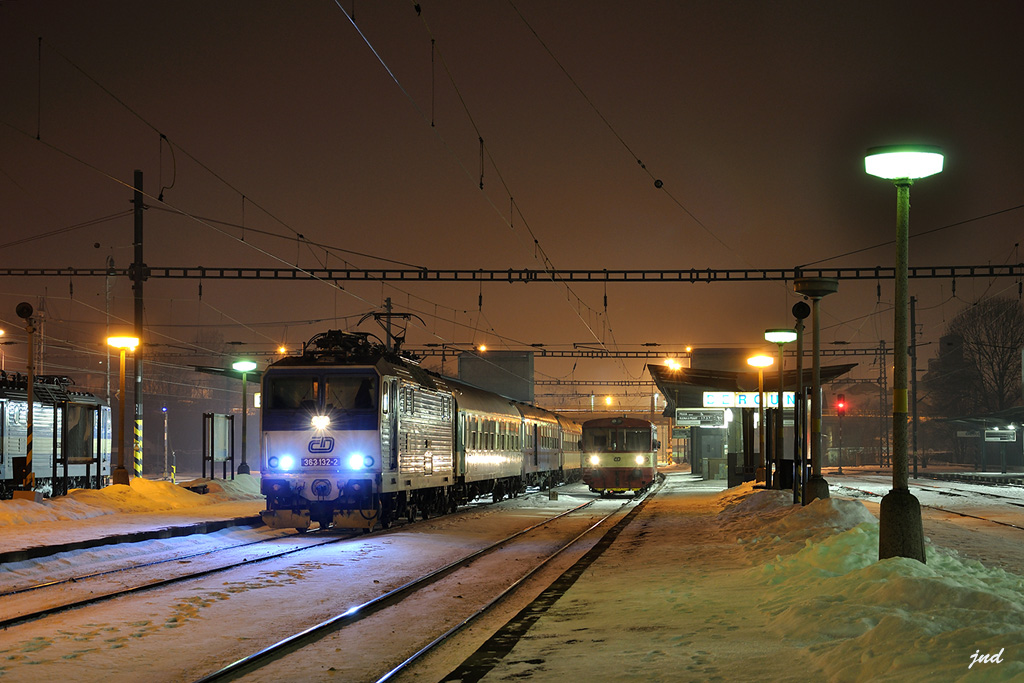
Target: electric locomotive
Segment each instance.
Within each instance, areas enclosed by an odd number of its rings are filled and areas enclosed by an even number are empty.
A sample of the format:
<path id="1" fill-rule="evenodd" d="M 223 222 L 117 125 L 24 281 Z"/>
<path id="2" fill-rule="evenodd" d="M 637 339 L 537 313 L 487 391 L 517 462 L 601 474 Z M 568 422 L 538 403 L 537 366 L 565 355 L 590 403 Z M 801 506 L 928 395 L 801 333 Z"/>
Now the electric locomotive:
<path id="1" fill-rule="evenodd" d="M 660 448 L 656 426 L 647 420 L 625 417 L 614 417 L 585 421 L 582 426 L 583 452 L 583 480 L 589 487 L 591 491 L 606 495 L 631 491 L 640 492 L 649 488 L 655 479 L 657 471 L 657 452 Z"/>
<path id="2" fill-rule="evenodd" d="M 410 358 L 369 340 L 369 335 L 333 330 L 317 335 L 304 345 L 301 356 L 285 358 L 269 366 L 262 379 L 261 440 L 261 487 L 268 505 L 261 515 L 268 527 L 306 529 L 312 524 L 370 530 L 378 523 L 387 528 L 395 519 L 446 513 L 479 496 L 490 494 L 495 501 L 522 491 L 528 482 L 572 478 L 573 465 L 556 446 L 565 439 L 558 416 L 534 407 L 527 408 L 496 394 L 422 369 Z M 542 422 L 551 431 L 542 456 L 535 439 L 529 441 L 524 410 L 538 427 Z"/>

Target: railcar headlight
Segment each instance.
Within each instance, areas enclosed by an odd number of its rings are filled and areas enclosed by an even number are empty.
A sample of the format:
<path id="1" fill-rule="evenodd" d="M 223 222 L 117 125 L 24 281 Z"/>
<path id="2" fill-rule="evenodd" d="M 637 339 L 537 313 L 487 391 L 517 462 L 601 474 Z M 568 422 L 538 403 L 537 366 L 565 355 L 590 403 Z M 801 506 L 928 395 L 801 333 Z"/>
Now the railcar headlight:
<path id="1" fill-rule="evenodd" d="M 590 464 L 595 466 L 599 464 L 600 460 L 599 456 L 595 455 L 591 455 L 589 459 Z"/>
<path id="2" fill-rule="evenodd" d="M 326 415 L 316 415 L 311 418 L 311 425 L 314 429 L 321 430 L 326 429 L 330 424 L 330 417 Z"/>
<path id="3" fill-rule="evenodd" d="M 285 470 L 290 470 L 294 468 L 295 464 L 295 459 L 290 455 L 283 455 L 280 459 L 280 469 Z"/>
<path id="4" fill-rule="evenodd" d="M 350 469 L 362 469 L 364 466 L 364 456 L 361 454 L 351 454 L 348 459 L 348 465 Z"/>
<path id="5" fill-rule="evenodd" d="M 635 461 L 637 465 L 641 465 L 644 464 L 645 460 L 645 456 L 641 455 L 637 455 L 636 457 L 635 455 Z"/>

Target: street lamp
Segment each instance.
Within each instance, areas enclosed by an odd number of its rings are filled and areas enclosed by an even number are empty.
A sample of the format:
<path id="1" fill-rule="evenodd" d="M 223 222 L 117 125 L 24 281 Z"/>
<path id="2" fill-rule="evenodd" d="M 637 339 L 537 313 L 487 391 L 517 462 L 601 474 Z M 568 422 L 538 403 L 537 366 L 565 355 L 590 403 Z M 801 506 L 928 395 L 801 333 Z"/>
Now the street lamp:
<path id="1" fill-rule="evenodd" d="M 908 411 L 907 388 L 908 311 L 909 193 L 914 180 L 942 172 L 944 159 L 939 147 L 919 145 L 899 145 L 870 148 L 865 157 L 865 169 L 868 174 L 892 181 L 897 188 L 897 223 L 894 316 L 893 447 L 893 489 L 882 499 L 880 507 L 879 559 L 898 556 L 913 558 L 925 563 L 924 537 L 919 502 L 909 491 L 907 424 Z"/>
<path id="2" fill-rule="evenodd" d="M 747 364 L 758 368 L 758 392 L 759 446 L 760 450 L 758 467 L 754 475 L 757 481 L 770 482 L 766 467 L 766 460 L 765 456 L 766 442 L 764 419 L 764 393 L 763 376 L 764 368 L 772 365 L 773 360 L 770 356 L 758 355 L 747 359 Z"/>
<path id="3" fill-rule="evenodd" d="M 127 350 L 133 350 L 139 345 L 139 339 L 135 337 L 108 337 L 107 344 L 118 349 L 120 353 L 119 390 L 118 398 L 119 408 L 118 441 L 118 456 L 117 465 L 112 474 L 112 480 L 114 484 L 129 484 L 129 475 L 124 463 L 124 448 L 125 408 L 126 381 L 125 374 L 126 354 Z"/>
<path id="4" fill-rule="evenodd" d="M 779 349 L 778 362 L 778 379 L 777 418 L 775 426 L 774 446 L 775 462 L 775 475 L 774 488 L 782 489 L 780 472 L 781 472 L 784 439 L 783 424 L 784 396 L 784 345 L 795 340 L 797 336 L 796 330 L 787 328 L 766 329 L 764 335 L 766 341 L 777 344 Z"/>
<path id="5" fill-rule="evenodd" d="M 830 497 L 828 484 L 821 474 L 821 390 L 820 367 L 820 300 L 829 294 L 836 292 L 838 288 L 837 278 L 811 277 L 795 279 L 794 289 L 799 293 L 811 298 L 813 339 L 812 344 L 812 383 L 810 432 L 811 444 L 811 475 L 805 486 L 803 501 L 805 505 L 818 498 L 824 499 Z"/>
<path id="6" fill-rule="evenodd" d="M 233 369 L 242 374 L 242 428 L 241 451 L 241 462 L 237 469 L 238 474 L 249 474 L 250 472 L 246 457 L 247 453 L 246 449 L 247 441 L 247 390 L 246 385 L 248 372 L 253 370 L 258 366 L 255 362 L 247 360 L 237 361 L 232 364 Z"/>

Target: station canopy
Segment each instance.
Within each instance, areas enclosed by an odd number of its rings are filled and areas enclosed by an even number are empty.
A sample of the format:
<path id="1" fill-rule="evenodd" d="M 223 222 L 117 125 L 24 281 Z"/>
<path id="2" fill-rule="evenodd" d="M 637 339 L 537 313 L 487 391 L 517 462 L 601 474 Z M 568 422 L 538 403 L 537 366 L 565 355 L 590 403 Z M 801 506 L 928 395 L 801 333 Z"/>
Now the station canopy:
<path id="1" fill-rule="evenodd" d="M 703 405 L 703 391 L 757 392 L 758 388 L 758 370 L 733 371 L 721 369 L 687 368 L 673 369 L 665 365 L 648 364 L 647 368 L 658 388 L 666 400 L 666 407 L 662 415 L 670 417 L 675 415 L 676 408 L 695 408 Z M 820 377 L 823 385 L 851 371 L 857 363 L 825 366 L 820 367 Z M 778 393 L 778 371 L 769 367 L 763 374 L 764 393 Z M 783 372 L 783 391 L 795 391 L 798 376 L 795 368 Z M 813 368 L 802 368 L 802 384 L 806 388 L 812 385 Z"/>

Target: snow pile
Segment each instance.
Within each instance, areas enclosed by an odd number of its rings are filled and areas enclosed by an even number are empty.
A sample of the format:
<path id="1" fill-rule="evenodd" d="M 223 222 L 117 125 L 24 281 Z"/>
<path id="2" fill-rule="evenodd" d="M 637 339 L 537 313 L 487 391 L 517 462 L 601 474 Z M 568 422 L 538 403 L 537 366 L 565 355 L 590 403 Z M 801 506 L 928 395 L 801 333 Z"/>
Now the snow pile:
<path id="1" fill-rule="evenodd" d="M 805 507 L 793 506 L 764 491 L 755 493 L 725 509 L 719 516 L 746 527 L 737 540 L 760 560 L 748 577 L 763 588 L 758 593 L 757 608 L 769 616 L 769 628 L 781 639 L 807 648 L 813 661 L 833 680 L 956 680 L 968 675 L 984 676 L 989 680 L 1009 680 L 1024 676 L 1024 663 L 1018 656 L 1024 649 L 1024 577 L 960 557 L 955 551 L 927 545 L 927 565 L 904 557 L 878 561 L 878 523 L 861 502 L 834 498 L 818 500 Z M 995 668 L 979 665 L 968 670 L 972 654 L 995 655 L 1001 650 L 1015 655 Z"/>
<path id="2" fill-rule="evenodd" d="M 117 513 L 132 513 L 189 509 L 225 502 L 261 500 L 259 478 L 243 473 L 231 480 L 204 480 L 188 484 L 206 483 L 208 493 L 204 495 L 167 481 L 152 481 L 139 477 L 132 478 L 129 485 L 118 484 L 99 489 L 74 489 L 64 496 L 37 503 L 29 500 L 0 500 L 0 527 L 21 524 L 89 519 Z"/>

